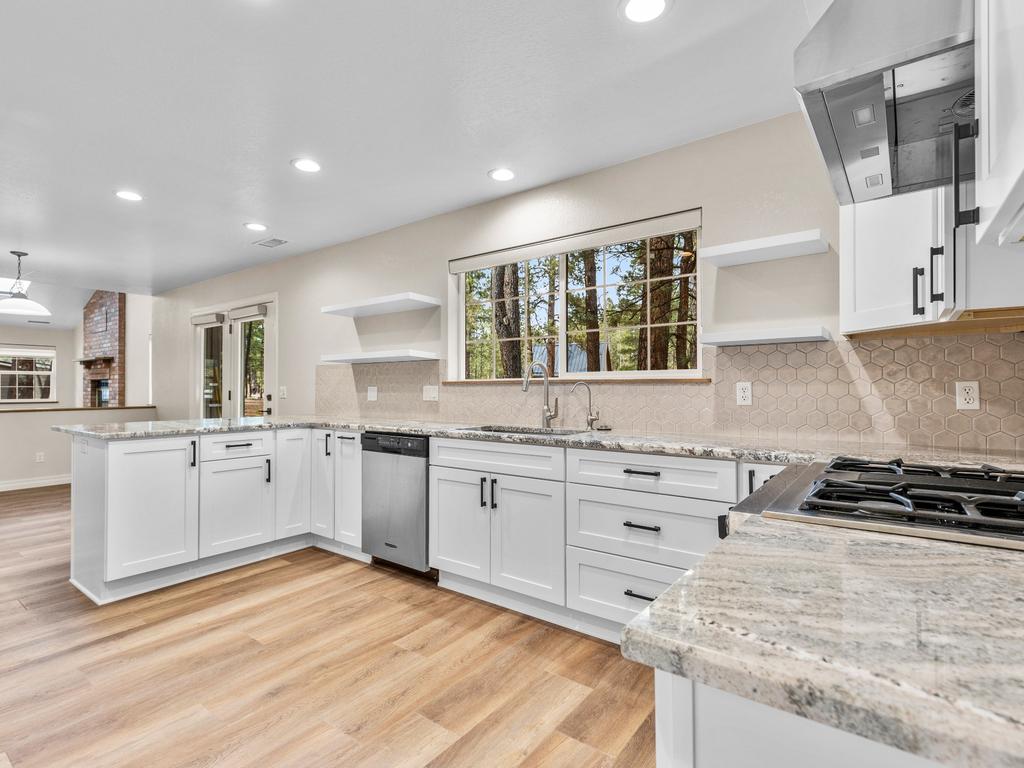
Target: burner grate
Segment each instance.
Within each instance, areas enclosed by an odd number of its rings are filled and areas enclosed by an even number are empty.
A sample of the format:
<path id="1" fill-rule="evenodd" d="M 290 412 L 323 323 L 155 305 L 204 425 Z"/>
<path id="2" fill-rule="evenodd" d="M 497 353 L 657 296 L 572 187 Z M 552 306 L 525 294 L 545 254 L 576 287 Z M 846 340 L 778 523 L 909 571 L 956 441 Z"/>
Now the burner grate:
<path id="1" fill-rule="evenodd" d="M 987 464 L 983 464 L 977 468 L 967 467 L 908 463 L 900 458 L 884 461 L 879 461 L 840 456 L 830 461 L 826 467 L 826 471 L 867 472 L 911 476 L 927 476 L 1014 483 L 1024 484 L 1024 472 L 1015 472 Z"/>

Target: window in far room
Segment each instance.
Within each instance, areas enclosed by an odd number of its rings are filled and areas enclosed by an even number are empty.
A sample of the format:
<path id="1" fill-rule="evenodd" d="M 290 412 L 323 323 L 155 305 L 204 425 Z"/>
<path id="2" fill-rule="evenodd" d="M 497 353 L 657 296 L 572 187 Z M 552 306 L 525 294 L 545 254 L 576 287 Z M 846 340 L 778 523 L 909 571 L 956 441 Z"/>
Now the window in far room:
<path id="1" fill-rule="evenodd" d="M 12 346 L 0 346 L 0 403 L 55 402 L 56 349 L 49 347 L 25 347 L 10 345 Z"/>

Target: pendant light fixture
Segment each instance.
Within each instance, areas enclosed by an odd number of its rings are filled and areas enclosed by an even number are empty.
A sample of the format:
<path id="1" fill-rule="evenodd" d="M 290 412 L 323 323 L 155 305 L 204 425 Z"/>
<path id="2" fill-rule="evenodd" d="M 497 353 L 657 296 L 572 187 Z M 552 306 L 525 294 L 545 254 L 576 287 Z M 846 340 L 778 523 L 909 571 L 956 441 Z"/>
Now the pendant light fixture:
<path id="1" fill-rule="evenodd" d="M 10 251 L 18 260 L 17 278 L 11 287 L 9 295 L 5 298 L 0 298 L 0 314 L 6 314 L 28 316 L 47 317 L 51 316 L 51 312 L 42 305 L 27 298 L 21 281 L 21 260 L 28 254 L 20 251 Z"/>

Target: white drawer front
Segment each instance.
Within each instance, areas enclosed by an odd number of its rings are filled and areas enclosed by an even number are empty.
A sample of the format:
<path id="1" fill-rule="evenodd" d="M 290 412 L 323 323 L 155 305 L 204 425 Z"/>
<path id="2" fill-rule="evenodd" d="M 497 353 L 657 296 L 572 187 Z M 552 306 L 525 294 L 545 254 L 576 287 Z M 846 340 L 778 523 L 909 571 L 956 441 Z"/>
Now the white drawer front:
<path id="1" fill-rule="evenodd" d="M 562 481 L 565 477 L 565 449 L 536 445 L 442 438 L 430 440 L 430 464 L 484 472 Z"/>
<path id="2" fill-rule="evenodd" d="M 570 546 L 566 548 L 567 581 L 567 607 L 625 624 L 651 603 L 646 598 L 655 598 L 688 571 L 685 570 Z M 628 595 L 626 591 L 643 596 L 637 597 Z"/>
<path id="3" fill-rule="evenodd" d="M 569 449 L 567 453 L 567 480 L 571 482 L 729 502 L 737 501 L 737 466 L 735 461 L 601 451 L 595 450 Z"/>
<path id="4" fill-rule="evenodd" d="M 718 516 L 728 514 L 729 503 L 590 486 L 568 483 L 566 501 L 567 544 L 682 568 L 693 568 L 718 542 Z"/>
<path id="5" fill-rule="evenodd" d="M 209 434 L 200 436 L 200 460 L 204 461 L 245 457 L 271 454 L 274 446 L 274 431 L 269 429 L 264 431 Z"/>

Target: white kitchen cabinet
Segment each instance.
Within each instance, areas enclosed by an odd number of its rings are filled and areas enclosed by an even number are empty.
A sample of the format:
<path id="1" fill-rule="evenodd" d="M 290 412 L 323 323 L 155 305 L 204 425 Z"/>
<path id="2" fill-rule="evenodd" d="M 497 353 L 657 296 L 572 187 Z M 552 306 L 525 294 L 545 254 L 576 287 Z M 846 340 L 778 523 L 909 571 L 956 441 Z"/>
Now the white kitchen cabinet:
<path id="1" fill-rule="evenodd" d="M 975 234 L 977 243 L 1018 250 L 1024 234 L 1024 94 L 1024 4 L 1017 0 L 975 0 L 975 57 L 976 103 L 979 132 L 976 154 L 977 201 L 980 219 Z"/>
<path id="2" fill-rule="evenodd" d="M 739 483 L 737 500 L 741 501 L 758 489 L 783 470 L 786 466 L 772 464 L 749 462 L 742 462 L 739 467 L 738 479 Z"/>
<path id="3" fill-rule="evenodd" d="M 688 571 L 654 563 L 570 546 L 566 550 L 566 605 L 570 608 L 617 622 L 627 623 Z"/>
<path id="4" fill-rule="evenodd" d="M 491 532 L 491 520 L 489 486 L 489 473 L 470 470 L 431 466 L 429 472 L 429 534 L 428 538 L 429 564 L 433 568 L 484 582 L 490 581 Z"/>
<path id="5" fill-rule="evenodd" d="M 136 440 L 111 443 L 107 452 L 106 558 L 104 580 L 110 581 L 196 560 L 199 552 L 199 474 L 196 438 L 177 438 Z"/>
<path id="6" fill-rule="evenodd" d="M 670 495 L 730 502 L 736 502 L 736 462 L 726 460 L 579 449 L 568 449 L 566 453 L 566 476 L 569 482 Z"/>
<path id="7" fill-rule="evenodd" d="M 334 536 L 336 540 L 360 549 L 362 545 L 362 457 L 359 433 L 337 432 L 335 436 L 334 461 Z"/>
<path id="8" fill-rule="evenodd" d="M 307 429 L 287 429 L 278 431 L 276 438 L 276 499 L 275 506 L 276 526 L 275 537 L 279 539 L 310 532 L 311 460 L 311 431 Z"/>
<path id="9" fill-rule="evenodd" d="M 252 456 L 201 462 L 201 489 L 199 511 L 199 556 L 205 557 L 273 541 L 275 530 L 275 503 L 273 476 L 273 462 L 271 456 Z"/>
<path id="10" fill-rule="evenodd" d="M 494 441 L 439 438 L 430 440 L 430 465 L 472 470 L 561 481 L 565 479 L 565 449 L 545 446 Z"/>
<path id="11" fill-rule="evenodd" d="M 321 429 L 312 429 L 311 510 L 310 531 L 315 534 L 329 538 L 334 538 L 335 501 L 334 431 Z"/>
<path id="12" fill-rule="evenodd" d="M 490 547 L 490 584 L 560 605 L 565 603 L 565 484 L 561 482 L 493 474 L 489 480 L 491 500 Z"/>

